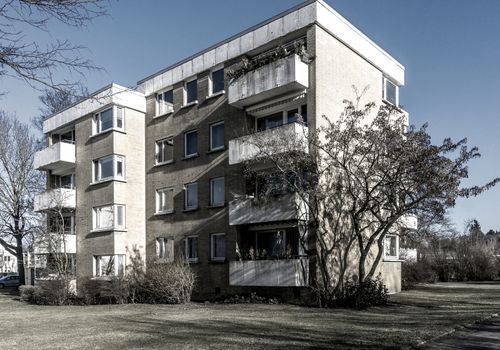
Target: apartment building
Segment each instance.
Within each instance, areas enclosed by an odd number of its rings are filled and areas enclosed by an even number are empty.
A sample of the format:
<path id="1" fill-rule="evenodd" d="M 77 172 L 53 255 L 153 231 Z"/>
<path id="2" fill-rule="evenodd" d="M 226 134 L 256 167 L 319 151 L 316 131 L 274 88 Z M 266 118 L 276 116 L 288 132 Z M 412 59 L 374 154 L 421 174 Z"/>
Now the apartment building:
<path id="1" fill-rule="evenodd" d="M 18 271 L 17 260 L 16 256 L 10 253 L 4 249 L 0 248 L 0 273 L 14 273 Z"/>
<path id="2" fill-rule="evenodd" d="M 315 279 L 314 256 L 306 256 L 298 241 L 310 235 L 301 223 L 293 193 L 282 193 L 261 206 L 248 196 L 256 191 L 243 178 L 243 164 L 256 158 L 256 150 L 247 142 L 255 134 L 279 137 L 298 133 L 297 117 L 312 131 L 322 123 L 321 115 L 338 116 L 343 110 L 342 100 L 354 98 L 353 85 L 361 89 L 369 87 L 365 95 L 366 101 L 399 105 L 399 90 L 404 84 L 404 67 L 325 3 L 319 0 L 305 2 L 193 55 L 138 82 L 135 90 L 112 84 L 43 121 L 48 147 L 35 155 L 36 167 L 48 173 L 48 190 L 37 197 L 36 210 L 48 212 L 48 221 L 54 209 L 63 214 L 67 247 L 74 256 L 77 282 L 80 277 L 102 278 L 122 274 L 135 250 L 147 259 L 162 263 L 179 257 L 189 260 L 198 276 L 195 298 L 213 298 L 226 294 L 256 291 L 299 299 Z M 387 247 L 380 271 L 391 291 L 400 291 L 401 265 L 398 254 L 398 239 L 396 235 L 388 238 Z M 241 68 L 242 58 L 267 58 L 266 63 L 230 79 L 227 73 Z M 246 259 L 251 251 L 257 258 Z"/>

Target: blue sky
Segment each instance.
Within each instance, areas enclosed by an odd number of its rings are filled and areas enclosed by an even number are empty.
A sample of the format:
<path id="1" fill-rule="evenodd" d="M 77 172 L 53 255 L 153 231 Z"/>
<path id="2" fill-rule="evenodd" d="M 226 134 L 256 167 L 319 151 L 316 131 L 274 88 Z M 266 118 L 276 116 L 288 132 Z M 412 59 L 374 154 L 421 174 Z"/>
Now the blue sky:
<path id="1" fill-rule="evenodd" d="M 480 184 L 500 175 L 500 22 L 497 17 L 500 12 L 500 1 L 432 0 L 326 0 L 330 5 L 406 67 L 406 86 L 401 89 L 401 100 L 406 110 L 410 112 L 411 122 L 417 126 L 427 122 L 435 143 L 448 136 L 457 139 L 467 137 L 470 145 L 478 145 L 483 157 L 470 163 L 470 177 L 464 184 Z M 31 39 L 41 43 L 57 39 L 66 39 L 89 48 L 81 53 L 90 58 L 106 71 L 89 73 L 84 83 L 92 92 L 112 81 L 131 87 L 139 80 L 210 45 L 274 15 L 301 2 L 297 0 L 259 0 L 245 1 L 223 0 L 151 0 L 145 1 L 123 0 L 111 3 L 108 17 L 96 19 L 87 29 L 71 29 L 58 24 L 51 25 L 48 33 L 29 33 Z M 459 201 L 451 214 L 458 228 L 462 230 L 464 219 L 477 218 L 485 229 L 500 229 L 500 186 L 476 198 Z M 10 79 L 1 79 L 0 91 L 11 91 L 0 100 L 0 108 L 16 114 L 20 118 L 27 121 L 39 112 L 38 94 L 21 82 Z"/>

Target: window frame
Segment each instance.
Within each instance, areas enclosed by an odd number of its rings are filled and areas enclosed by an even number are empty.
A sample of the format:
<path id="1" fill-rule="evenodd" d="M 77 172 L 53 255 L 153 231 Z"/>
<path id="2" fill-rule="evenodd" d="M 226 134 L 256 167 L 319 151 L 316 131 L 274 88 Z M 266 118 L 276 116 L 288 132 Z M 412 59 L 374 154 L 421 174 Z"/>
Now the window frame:
<path id="1" fill-rule="evenodd" d="M 98 278 L 107 278 L 123 276 L 125 272 L 126 264 L 126 254 L 111 254 L 109 255 L 93 255 L 93 277 Z M 101 262 L 100 260 L 104 257 L 120 258 L 122 259 L 121 264 L 121 268 L 117 261 L 114 262 L 113 270 L 113 274 L 107 275 L 102 275 L 101 266 Z"/>
<path id="2" fill-rule="evenodd" d="M 209 198 L 209 206 L 212 207 L 220 207 L 225 206 L 225 180 L 224 176 L 220 176 L 220 177 L 211 178 L 209 181 L 209 191 L 210 189 Z M 223 194 L 223 199 L 222 203 L 215 203 L 214 200 L 214 183 L 219 180 L 222 180 Z"/>
<path id="3" fill-rule="evenodd" d="M 218 121 L 220 122 L 216 122 L 209 125 L 209 151 L 213 151 L 224 150 L 225 148 L 225 125 L 224 121 Z M 221 146 L 213 147 L 213 127 L 219 126 L 222 125 L 223 125 L 224 128 L 223 133 L 223 143 Z"/>
<path id="4" fill-rule="evenodd" d="M 98 111 L 93 113 L 92 122 L 92 135 L 97 135 L 111 131 L 115 130 L 116 131 L 120 131 L 125 132 L 125 108 L 121 106 L 117 105 L 113 105 L 110 107 L 106 107 Z M 102 122 L 101 117 L 103 113 L 112 109 L 112 126 L 102 131 Z M 122 111 L 121 112 L 121 120 L 122 126 L 118 128 L 118 110 Z"/>
<path id="5" fill-rule="evenodd" d="M 269 114 L 261 115 L 256 117 L 254 127 L 255 125 L 255 132 L 261 132 L 264 131 L 285 126 L 292 123 L 298 123 L 298 121 L 288 122 L 288 113 L 293 110 L 297 108 L 299 116 L 303 114 L 302 110 L 304 106 L 307 111 L 307 103 L 302 101 L 300 104 L 293 104 L 287 105 L 283 107 L 279 110 L 275 112 L 269 112 Z M 258 120 L 269 117 L 282 113 L 282 125 L 272 128 L 261 130 L 259 131 L 258 126 Z M 302 125 L 308 125 L 307 119 Z"/>
<path id="6" fill-rule="evenodd" d="M 104 205 L 96 206 L 92 208 L 92 231 L 121 231 L 126 230 L 126 205 L 122 204 L 110 204 Z M 112 226 L 101 227 L 100 224 L 101 219 L 99 214 L 101 209 L 111 207 L 113 208 Z M 117 225 L 118 217 L 118 209 L 119 207 L 123 209 L 122 216 L 123 221 L 122 225 Z"/>
<path id="7" fill-rule="evenodd" d="M 209 75 L 208 94 L 207 98 L 208 97 L 217 96 L 225 93 L 225 70 L 224 66 L 218 66 L 213 68 L 212 68 Z M 222 89 L 218 91 L 214 91 L 214 81 L 213 77 L 214 73 L 218 72 L 222 71 L 223 76 L 222 81 Z"/>
<path id="8" fill-rule="evenodd" d="M 400 102 L 399 97 L 399 86 L 390 79 L 384 76 L 382 84 L 383 84 L 382 89 L 382 97 L 383 101 L 387 102 L 387 103 L 399 108 Z M 388 83 L 392 84 L 395 88 L 395 103 L 392 102 L 388 100 L 387 95 L 387 83 Z"/>
<path id="9" fill-rule="evenodd" d="M 400 244 L 399 235 L 395 234 L 387 234 L 384 238 L 384 248 L 383 246 L 384 251 L 383 256 L 384 256 L 384 260 L 389 261 L 395 261 L 400 260 L 400 251 L 399 253 Z M 389 255 L 389 253 L 387 247 L 389 246 L 389 250 L 390 250 L 390 246 L 391 245 L 387 245 L 386 241 L 389 239 L 394 238 L 392 237 L 396 238 L 395 242 L 396 244 L 396 248 L 395 246 L 396 251 L 396 255 Z"/>
<path id="10" fill-rule="evenodd" d="M 174 212 L 174 187 L 164 187 L 162 188 L 156 189 L 155 194 L 155 214 L 158 215 L 165 214 L 169 214 Z M 161 194 L 168 191 L 172 191 L 172 203 L 171 208 L 167 208 L 166 210 L 160 210 L 161 206 Z"/>
<path id="11" fill-rule="evenodd" d="M 226 261 L 226 234 L 224 233 L 212 233 L 210 236 L 210 255 L 211 261 L 218 262 L 222 262 Z M 218 257 L 214 256 L 215 251 L 214 250 L 214 238 L 218 236 L 223 236 L 224 238 L 224 256 L 222 257 Z"/>
<path id="12" fill-rule="evenodd" d="M 198 190 L 198 183 L 196 182 L 192 182 L 190 183 L 186 183 L 184 186 L 184 210 L 187 211 L 194 210 L 198 209 L 199 205 Z M 196 194 L 196 205 L 194 206 L 189 207 L 188 204 L 188 194 L 189 192 L 188 187 L 190 187 L 191 186 L 195 186 Z"/>
<path id="13" fill-rule="evenodd" d="M 155 94 L 155 110 L 154 117 L 158 117 L 169 114 L 173 113 L 174 109 L 174 90 L 172 86 L 168 87 L 159 91 Z M 164 98 L 165 93 L 172 91 L 172 102 L 166 102 Z M 163 109 L 161 108 L 161 104 L 165 105 L 164 106 Z M 162 96 L 161 101 L 160 100 L 159 96 Z"/>
<path id="14" fill-rule="evenodd" d="M 175 242 L 173 238 L 165 237 L 156 237 L 155 243 L 156 245 L 156 257 L 159 261 L 164 262 L 173 262 L 175 259 Z M 172 251 L 172 255 L 169 259 L 167 252 L 169 242 L 171 242 L 173 248 Z"/>
<path id="15" fill-rule="evenodd" d="M 198 131 L 199 130 L 196 129 L 192 130 L 184 132 L 184 158 L 186 159 L 198 156 L 199 155 L 198 148 L 199 150 L 198 137 Z M 187 136 L 190 134 L 195 134 L 196 136 L 196 152 L 189 154 L 187 154 Z"/>
<path id="16" fill-rule="evenodd" d="M 199 236 L 197 235 L 190 235 L 185 237 L 184 241 L 185 249 L 185 258 L 188 263 L 198 263 L 199 261 Z M 195 238 L 196 240 L 196 257 L 189 257 L 189 240 Z"/>
<path id="17" fill-rule="evenodd" d="M 183 85 L 183 107 L 185 107 L 193 105 L 198 103 L 198 81 L 197 77 L 193 77 L 193 78 L 186 80 Z M 188 84 L 193 83 L 191 82 L 196 82 L 196 97 L 193 101 L 188 101 Z"/>
<path id="18" fill-rule="evenodd" d="M 92 162 L 92 183 L 99 183 L 109 181 L 120 180 L 125 181 L 125 167 L 126 169 L 125 163 L 126 157 L 122 155 L 115 154 L 111 154 L 100 158 L 94 159 Z M 102 165 L 101 163 L 103 160 L 112 158 L 113 172 L 112 176 L 110 176 L 103 178 L 102 175 Z M 118 163 L 121 162 L 121 168 L 122 175 L 118 176 Z"/>
<path id="19" fill-rule="evenodd" d="M 174 160 L 174 149 L 173 151 L 174 143 L 174 137 L 170 136 L 155 141 L 155 165 L 162 165 L 172 163 Z M 162 162 L 158 161 L 158 157 L 161 151 L 160 148 L 161 147 L 160 143 L 163 144 L 163 142 L 167 142 L 169 141 L 171 142 L 172 150 L 172 159 L 167 160 L 163 159 Z"/>

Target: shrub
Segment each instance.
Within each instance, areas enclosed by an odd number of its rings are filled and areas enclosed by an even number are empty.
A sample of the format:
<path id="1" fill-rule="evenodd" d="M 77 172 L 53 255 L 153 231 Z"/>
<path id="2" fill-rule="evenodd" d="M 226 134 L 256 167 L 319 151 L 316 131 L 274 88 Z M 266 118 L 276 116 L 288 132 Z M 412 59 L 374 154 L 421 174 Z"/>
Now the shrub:
<path id="1" fill-rule="evenodd" d="M 429 261 L 425 259 L 422 259 L 416 262 L 406 261 L 402 263 L 402 289 L 407 290 L 413 288 L 416 284 L 421 283 L 435 283 L 438 278 L 431 265 Z"/>
<path id="2" fill-rule="evenodd" d="M 40 281 L 38 285 L 34 286 L 24 286 L 20 288 L 21 295 L 21 299 L 29 303 L 40 305 L 72 305 L 78 302 L 68 279 L 62 278 L 58 278 L 56 279 L 46 280 Z"/>
<path id="3" fill-rule="evenodd" d="M 375 279 L 370 279 L 359 283 L 357 282 L 347 281 L 344 290 L 343 296 L 337 300 L 337 304 L 344 307 L 351 307 L 360 309 L 380 305 L 385 305 L 388 300 L 388 290 L 379 277 Z"/>
<path id="4" fill-rule="evenodd" d="M 257 295 L 256 293 L 252 293 L 248 295 L 238 295 L 238 294 L 228 297 L 223 300 L 223 303 L 228 304 L 278 304 L 280 303 L 278 299 L 276 298 L 269 298 Z"/>
<path id="5" fill-rule="evenodd" d="M 156 304 L 157 303 L 175 304 L 186 303 L 190 301 L 195 282 L 195 276 L 189 265 L 179 259 L 171 263 L 159 263 L 153 262 L 148 265 L 143 279 L 136 280 L 137 285 L 134 286 L 136 297 L 139 302 Z"/>
<path id="6" fill-rule="evenodd" d="M 100 304 L 115 304 L 113 303 L 123 304 L 128 302 L 130 298 L 130 288 L 128 279 L 121 277 L 112 277 L 105 279 L 94 279 L 88 278 L 81 281 L 78 295 L 82 303 L 89 305 Z"/>

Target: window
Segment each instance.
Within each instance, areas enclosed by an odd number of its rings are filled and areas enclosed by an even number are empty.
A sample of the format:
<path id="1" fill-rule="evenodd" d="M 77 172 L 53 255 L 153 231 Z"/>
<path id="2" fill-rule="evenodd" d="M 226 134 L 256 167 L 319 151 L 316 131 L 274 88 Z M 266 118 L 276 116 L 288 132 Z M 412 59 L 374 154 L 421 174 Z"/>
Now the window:
<path id="1" fill-rule="evenodd" d="M 173 207 L 173 195 L 174 191 L 173 188 L 165 188 L 161 189 L 156 190 L 156 213 L 172 213 L 174 208 Z"/>
<path id="2" fill-rule="evenodd" d="M 198 236 L 190 236 L 185 239 L 185 256 L 188 262 L 193 263 L 199 262 L 198 261 Z"/>
<path id="3" fill-rule="evenodd" d="M 61 217 L 60 215 L 48 215 L 48 224 L 49 232 L 53 233 L 64 234 L 75 234 L 76 230 L 76 224 L 74 215 L 65 215 Z"/>
<path id="4" fill-rule="evenodd" d="M 160 140 L 156 142 L 156 152 L 155 150 L 156 158 L 156 164 L 161 164 L 168 163 L 173 161 L 173 138 L 168 138 L 166 139 Z"/>
<path id="5" fill-rule="evenodd" d="M 94 182 L 103 181 L 113 179 L 124 179 L 125 165 L 124 167 L 125 157 L 117 155 L 111 155 L 93 161 Z"/>
<path id="6" fill-rule="evenodd" d="M 211 260 L 214 261 L 224 261 L 225 259 L 225 252 L 226 248 L 225 239 L 225 235 L 226 234 L 222 233 L 211 234 Z"/>
<path id="7" fill-rule="evenodd" d="M 292 227 L 290 228 L 273 230 L 269 231 L 260 231 L 250 232 L 246 235 L 241 237 L 241 252 L 244 258 L 257 259 L 279 259 L 288 258 L 286 259 L 297 257 L 300 253 L 300 235 L 297 227 Z"/>
<path id="8" fill-rule="evenodd" d="M 392 104 L 396 106 L 399 106 L 399 90 L 398 86 L 388 79 L 384 77 L 383 80 L 383 99 Z"/>
<path id="9" fill-rule="evenodd" d="M 197 80 L 195 79 L 185 83 L 184 92 L 184 105 L 190 104 L 192 103 L 196 103 L 198 98 L 197 95 Z"/>
<path id="10" fill-rule="evenodd" d="M 109 205 L 105 206 L 97 207 L 93 208 L 93 230 L 102 230 L 125 229 L 125 205 Z"/>
<path id="11" fill-rule="evenodd" d="M 386 235 L 384 242 L 384 257 L 387 259 L 399 259 L 399 237 L 396 235 Z"/>
<path id="12" fill-rule="evenodd" d="M 198 156 L 198 138 L 197 131 L 189 131 L 184 134 L 185 142 L 185 152 L 184 156 L 187 158 L 188 157 Z"/>
<path id="13" fill-rule="evenodd" d="M 174 90 L 170 89 L 169 90 L 157 93 L 156 96 L 156 116 L 158 116 L 173 112 L 173 91 Z"/>
<path id="14" fill-rule="evenodd" d="M 210 78 L 211 82 L 210 86 L 211 90 L 209 93 L 211 95 L 224 91 L 224 70 L 223 68 L 218 70 L 212 71 Z"/>
<path id="15" fill-rule="evenodd" d="M 224 144 L 224 122 L 219 122 L 210 125 L 210 151 L 212 151 L 224 149 L 225 145 Z"/>
<path id="16" fill-rule="evenodd" d="M 215 178 L 210 180 L 210 206 L 222 206 L 225 204 L 225 200 L 224 177 L 218 177 L 220 178 Z"/>
<path id="17" fill-rule="evenodd" d="M 115 276 L 123 276 L 125 268 L 125 255 L 103 255 L 99 256 L 94 256 L 94 261 L 95 267 L 94 276 L 98 277 Z"/>
<path id="18" fill-rule="evenodd" d="M 185 185 L 185 208 L 186 210 L 195 209 L 198 207 L 198 191 L 197 183 L 190 183 Z"/>
<path id="19" fill-rule="evenodd" d="M 115 129 L 124 130 L 124 110 L 122 107 L 114 106 L 98 113 L 94 114 L 93 123 L 93 134 L 101 133 L 108 130 Z"/>
<path id="20" fill-rule="evenodd" d="M 279 127 L 285 124 L 299 122 L 299 121 L 307 125 L 307 105 L 301 105 L 291 109 L 287 109 L 270 115 L 257 118 L 256 123 L 256 128 L 258 132 L 277 127 Z"/>
<path id="21" fill-rule="evenodd" d="M 156 239 L 156 250 L 157 258 L 161 260 L 166 262 L 170 262 L 174 261 L 174 240 L 169 238 L 160 237 Z"/>

